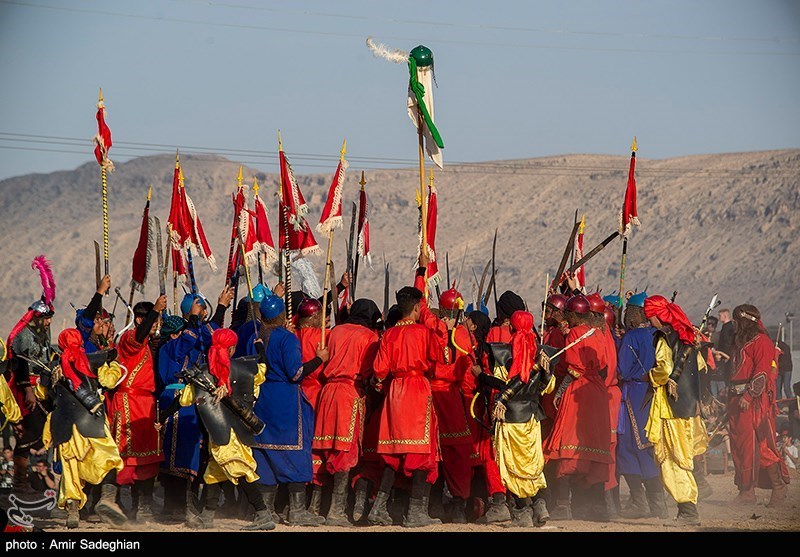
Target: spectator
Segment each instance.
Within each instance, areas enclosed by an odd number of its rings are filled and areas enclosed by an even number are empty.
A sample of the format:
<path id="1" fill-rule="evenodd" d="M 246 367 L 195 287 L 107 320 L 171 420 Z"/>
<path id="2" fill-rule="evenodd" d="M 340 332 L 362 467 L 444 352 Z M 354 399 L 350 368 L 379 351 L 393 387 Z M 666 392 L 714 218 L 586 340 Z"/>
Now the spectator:
<path id="1" fill-rule="evenodd" d="M 11 493 L 13 486 L 14 470 L 13 449 L 9 446 L 4 446 L 0 460 L 0 496 L 6 496 Z"/>
<path id="2" fill-rule="evenodd" d="M 793 367 L 791 349 L 783 340 L 779 340 L 777 344 L 780 353 L 777 360 L 778 368 L 778 372 L 776 392 L 776 397 L 780 399 L 782 390 L 785 398 L 794 398 L 791 385 L 792 379 Z"/>
<path id="3" fill-rule="evenodd" d="M 55 477 L 53 473 L 50 470 L 49 464 L 45 460 L 40 460 L 34 465 L 34 469 L 29 475 L 29 482 L 32 489 L 37 492 L 42 493 L 49 489 L 55 490 L 57 489 Z"/>
<path id="4" fill-rule="evenodd" d="M 791 470 L 797 470 L 798 464 L 800 464 L 800 451 L 798 451 L 798 447 L 794 444 L 788 426 L 782 428 L 779 435 L 778 444 L 779 450 L 785 461 L 787 466 Z"/>
<path id="5" fill-rule="evenodd" d="M 721 309 L 718 314 L 721 325 L 719 329 L 719 334 L 718 339 L 715 344 L 717 351 L 725 355 L 717 358 L 717 370 L 718 380 L 724 381 L 727 386 L 731 371 L 731 365 L 730 360 L 733 356 L 733 348 L 735 336 L 735 326 L 731 318 L 730 309 Z"/>

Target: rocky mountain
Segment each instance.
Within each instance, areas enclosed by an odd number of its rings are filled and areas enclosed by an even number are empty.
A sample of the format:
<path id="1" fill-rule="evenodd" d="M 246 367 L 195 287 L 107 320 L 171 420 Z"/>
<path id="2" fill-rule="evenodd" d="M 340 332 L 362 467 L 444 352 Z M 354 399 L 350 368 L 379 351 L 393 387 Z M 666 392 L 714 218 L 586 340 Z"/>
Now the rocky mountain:
<path id="1" fill-rule="evenodd" d="M 706 155 L 660 160 L 638 159 L 636 171 L 640 225 L 629 240 L 624 286 L 670 297 L 677 290 L 677 301 L 698 323 L 711 296 L 718 291 L 723 308 L 749 302 L 761 309 L 766 325 L 778 324 L 789 310 L 800 315 L 800 280 L 794 266 L 800 263 L 800 149 Z M 490 257 L 493 234 L 498 229 L 497 258 L 499 292 L 511 288 L 523 296 L 536 315 L 544 292 L 546 272 L 552 277 L 559 263 L 576 210 L 586 215 L 585 252 L 616 229 L 626 184 L 628 156 L 573 155 L 451 166 L 434 175 L 440 206 L 436 244 L 441 272 L 448 252 L 452 281 L 457 279 L 465 252 L 465 268 L 458 287 L 467 299 L 471 298 L 473 270 L 479 275 Z M 85 306 L 95 289 L 93 239 L 102 243 L 102 211 L 99 168 L 93 161 L 74 170 L 14 177 L 0 182 L 0 235 L 3 239 L 3 263 L 0 267 L 0 328 L 3 338 L 40 292 L 39 278 L 29 265 L 34 256 L 44 253 L 53 264 L 57 285 L 55 329 L 71 324 L 74 314 L 70 305 Z M 374 270 L 362 263 L 358 281 L 358 297 L 372 297 L 382 307 L 383 293 L 382 257 L 391 265 L 391 291 L 412 282 L 417 245 L 415 191 L 420 183 L 416 167 L 407 169 L 366 171 Z M 110 259 L 113 280 L 127 297 L 134 252 L 148 185 L 154 186 L 150 212 L 167 223 L 174 155 L 136 158 L 121 164 L 109 176 Z M 201 291 L 214 301 L 223 284 L 229 245 L 232 209 L 231 198 L 239 163 L 217 156 L 182 156 L 187 191 L 195 203 L 220 268 L 215 275 L 202 260 L 194 260 Z M 620 287 L 621 240 L 616 239 L 585 268 L 589 288 L 607 295 Z M 349 168 L 345 188 L 345 224 L 334 236 L 334 258 L 337 275 L 344 270 L 351 201 L 357 199 L 361 167 Z M 311 209 L 310 222 L 317 223 L 334 167 L 328 174 L 297 176 Z M 244 168 L 246 183 L 257 177 L 268 209 L 274 237 L 277 233 L 277 175 Z M 145 291 L 151 300 L 159 291 L 153 268 Z M 322 282 L 324 255 L 309 257 Z M 327 239 L 315 234 L 324 253 Z"/>

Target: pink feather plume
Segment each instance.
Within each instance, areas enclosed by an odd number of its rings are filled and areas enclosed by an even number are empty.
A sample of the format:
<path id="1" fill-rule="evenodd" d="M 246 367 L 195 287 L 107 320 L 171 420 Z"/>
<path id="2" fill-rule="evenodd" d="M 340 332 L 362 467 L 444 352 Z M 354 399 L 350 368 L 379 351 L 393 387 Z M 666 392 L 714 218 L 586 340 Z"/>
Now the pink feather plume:
<path id="1" fill-rule="evenodd" d="M 43 299 L 46 304 L 51 304 L 55 299 L 56 291 L 56 287 L 52 270 L 50 264 L 46 259 L 44 255 L 36 256 L 32 263 L 32 268 L 39 271 L 43 290 Z"/>

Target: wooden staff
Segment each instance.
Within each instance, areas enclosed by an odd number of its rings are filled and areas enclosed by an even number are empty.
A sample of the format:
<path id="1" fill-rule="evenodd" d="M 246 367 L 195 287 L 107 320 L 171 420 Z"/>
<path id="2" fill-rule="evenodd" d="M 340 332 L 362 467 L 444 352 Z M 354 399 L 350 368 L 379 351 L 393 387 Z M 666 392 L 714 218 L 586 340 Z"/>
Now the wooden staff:
<path id="1" fill-rule="evenodd" d="M 540 336 L 542 340 L 544 335 L 544 330 L 546 307 L 548 294 L 549 290 L 550 283 L 549 276 L 549 272 L 546 275 L 545 287 L 545 291 L 544 298 L 542 306 L 542 315 L 540 327 Z"/>
<path id="2" fill-rule="evenodd" d="M 326 270 L 323 285 L 322 308 L 321 339 L 321 347 L 325 349 L 326 343 L 326 324 L 327 300 L 329 289 L 330 291 L 329 285 L 331 277 L 331 263 L 332 249 L 334 232 L 332 228 L 329 232 L 326 261 Z"/>
<path id="3" fill-rule="evenodd" d="M 424 138 L 423 134 L 424 118 L 418 104 L 417 109 L 419 168 L 419 191 L 421 207 L 421 250 L 427 250 L 427 193 L 425 190 L 425 165 Z M 425 274 L 425 290 L 424 294 L 427 294 L 427 268 Z"/>

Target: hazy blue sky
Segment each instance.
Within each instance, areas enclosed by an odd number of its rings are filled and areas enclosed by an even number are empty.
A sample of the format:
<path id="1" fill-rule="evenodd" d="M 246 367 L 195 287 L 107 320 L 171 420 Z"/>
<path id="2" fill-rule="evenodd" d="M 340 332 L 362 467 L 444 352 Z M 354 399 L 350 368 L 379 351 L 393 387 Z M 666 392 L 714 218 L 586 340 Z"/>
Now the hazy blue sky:
<path id="1" fill-rule="evenodd" d="M 343 138 L 347 137 L 349 159 L 365 169 L 414 164 L 417 138 L 405 110 L 407 68 L 374 58 L 365 46 L 366 36 L 407 51 L 422 42 L 434 51 L 438 87 L 435 92 L 436 120 L 445 141 L 444 163 L 524 158 L 565 153 L 626 154 L 633 134 L 638 136 L 642 158 L 663 158 L 693 154 L 800 147 L 800 2 L 791 0 L 529 1 L 388 2 L 347 0 L 287 2 L 167 0 L 0 0 L 0 177 L 73 168 L 92 159 L 91 139 L 96 131 L 94 116 L 98 88 L 103 86 L 114 142 L 112 160 L 180 149 L 185 152 L 216 151 L 265 171 L 276 171 L 276 129 L 282 129 L 285 149 L 298 173 L 331 171 Z"/>

